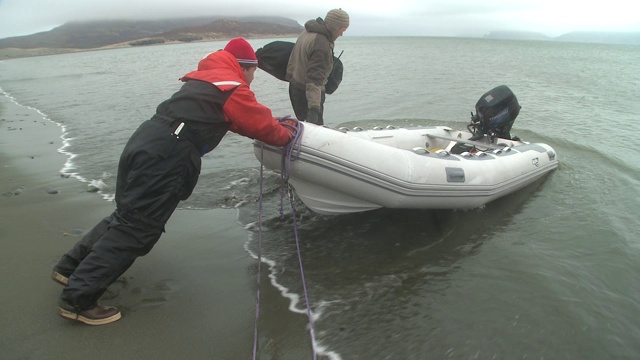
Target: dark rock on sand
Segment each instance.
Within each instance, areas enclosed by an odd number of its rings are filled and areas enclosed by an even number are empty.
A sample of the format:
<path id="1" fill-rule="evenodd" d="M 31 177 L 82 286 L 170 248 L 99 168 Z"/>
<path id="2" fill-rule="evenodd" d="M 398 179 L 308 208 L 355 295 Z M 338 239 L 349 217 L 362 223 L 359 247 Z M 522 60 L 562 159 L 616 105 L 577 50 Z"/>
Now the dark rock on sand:
<path id="1" fill-rule="evenodd" d="M 18 187 L 11 191 L 3 193 L 2 196 L 9 197 L 16 195 L 20 195 L 25 189 L 26 188 L 22 186 L 18 186 Z"/>

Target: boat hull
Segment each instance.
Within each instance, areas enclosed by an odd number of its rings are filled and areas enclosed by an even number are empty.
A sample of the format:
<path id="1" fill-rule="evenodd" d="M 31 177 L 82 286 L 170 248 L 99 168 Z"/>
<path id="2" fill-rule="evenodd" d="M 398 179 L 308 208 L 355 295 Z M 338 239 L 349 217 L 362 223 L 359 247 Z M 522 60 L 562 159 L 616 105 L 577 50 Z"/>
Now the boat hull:
<path id="1" fill-rule="evenodd" d="M 453 154 L 449 149 L 472 135 L 445 127 L 430 127 L 410 129 L 387 129 L 350 132 L 345 132 L 305 123 L 298 158 L 291 162 L 289 172 L 289 182 L 305 205 L 315 212 L 332 215 L 372 210 L 383 207 L 413 209 L 461 209 L 476 208 L 520 189 L 540 179 L 558 166 L 555 150 L 548 145 L 539 143 L 532 144 L 501 139 L 496 146 L 487 144 L 487 150 L 474 153 Z M 254 149 L 256 156 L 268 168 L 277 172 L 282 172 L 282 149 L 255 142 Z"/>

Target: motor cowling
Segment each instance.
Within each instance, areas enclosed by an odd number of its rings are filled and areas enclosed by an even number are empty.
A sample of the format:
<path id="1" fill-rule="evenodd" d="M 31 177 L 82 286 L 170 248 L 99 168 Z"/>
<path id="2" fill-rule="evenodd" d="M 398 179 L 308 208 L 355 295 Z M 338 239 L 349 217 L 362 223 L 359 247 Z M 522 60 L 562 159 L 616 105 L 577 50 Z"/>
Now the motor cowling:
<path id="1" fill-rule="evenodd" d="M 514 93 L 505 85 L 501 85 L 485 93 L 478 101 L 475 106 L 476 114 L 471 113 L 471 123 L 468 128 L 474 135 L 472 139 L 478 139 L 485 136 L 496 137 L 511 139 L 510 131 L 515 120 L 518 115 L 521 108 Z"/>

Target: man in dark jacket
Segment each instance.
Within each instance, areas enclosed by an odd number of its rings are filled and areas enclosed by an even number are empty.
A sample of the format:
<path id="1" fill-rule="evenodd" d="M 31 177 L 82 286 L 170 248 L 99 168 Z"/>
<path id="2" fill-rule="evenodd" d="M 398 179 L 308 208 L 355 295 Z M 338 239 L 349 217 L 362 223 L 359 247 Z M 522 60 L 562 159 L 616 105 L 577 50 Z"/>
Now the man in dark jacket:
<path id="1" fill-rule="evenodd" d="M 250 87 L 258 62 L 252 47 L 245 39 L 237 38 L 230 41 L 224 49 L 210 54 L 199 62 L 198 69 L 180 78 L 184 83 L 180 90 L 158 106 L 154 116 L 141 124 L 126 144 L 119 162 L 115 196 L 116 210 L 100 222 L 76 244 L 55 266 L 52 279 L 65 286 L 59 300 L 59 313 L 62 317 L 93 325 L 101 325 L 117 321 L 122 316 L 118 308 L 99 305 L 97 301 L 111 283 L 118 279 L 133 263 L 136 258 L 147 254 L 159 239 L 166 223 L 180 201 L 188 198 L 196 185 L 201 169 L 201 156 L 214 149 L 228 130 L 276 146 L 285 146 L 291 139 L 290 124 L 276 120 L 268 108 L 258 103 Z"/>
<path id="2" fill-rule="evenodd" d="M 291 54 L 287 68 L 286 80 L 289 81 L 289 95 L 296 116 L 299 120 L 303 120 L 323 126 L 323 115 L 325 96 L 325 85 L 333 67 L 333 52 L 335 40 L 342 35 L 349 25 L 349 15 L 341 9 L 333 9 L 328 12 L 324 20 L 320 18 L 307 21 L 303 32 L 298 38 Z"/>

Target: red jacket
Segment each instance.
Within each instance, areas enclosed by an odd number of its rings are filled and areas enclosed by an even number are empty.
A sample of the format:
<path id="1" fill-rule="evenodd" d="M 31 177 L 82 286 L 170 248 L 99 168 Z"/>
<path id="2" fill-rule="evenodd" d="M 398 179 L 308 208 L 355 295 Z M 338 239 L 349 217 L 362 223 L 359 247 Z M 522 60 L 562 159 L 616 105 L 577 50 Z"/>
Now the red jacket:
<path id="1" fill-rule="evenodd" d="M 180 80 L 187 82 L 194 80 L 204 81 L 213 85 L 222 92 L 222 96 L 218 95 L 219 99 L 210 99 L 214 104 L 201 104 L 201 108 L 210 108 L 208 112 L 215 113 L 214 105 L 221 106 L 224 119 L 229 125 L 228 129 L 238 134 L 252 138 L 276 146 L 285 146 L 291 139 L 291 134 L 274 118 L 270 109 L 259 103 L 246 81 L 241 67 L 233 55 L 226 51 L 221 50 L 210 54 L 199 62 L 198 69 L 183 76 Z M 212 97 L 217 96 L 212 92 Z M 200 132 L 205 131 L 201 128 Z"/>

